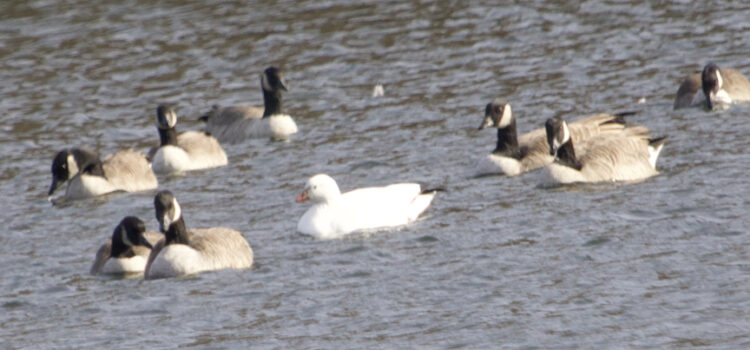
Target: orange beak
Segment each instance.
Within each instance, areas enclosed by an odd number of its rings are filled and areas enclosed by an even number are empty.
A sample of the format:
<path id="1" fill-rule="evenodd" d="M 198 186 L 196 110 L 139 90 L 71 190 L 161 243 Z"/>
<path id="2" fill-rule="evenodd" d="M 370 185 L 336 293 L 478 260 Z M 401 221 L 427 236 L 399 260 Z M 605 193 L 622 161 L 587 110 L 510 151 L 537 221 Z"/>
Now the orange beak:
<path id="1" fill-rule="evenodd" d="M 309 200 L 308 190 L 304 190 L 298 197 L 297 195 L 296 201 L 297 203 L 301 203 L 305 202 Z"/>

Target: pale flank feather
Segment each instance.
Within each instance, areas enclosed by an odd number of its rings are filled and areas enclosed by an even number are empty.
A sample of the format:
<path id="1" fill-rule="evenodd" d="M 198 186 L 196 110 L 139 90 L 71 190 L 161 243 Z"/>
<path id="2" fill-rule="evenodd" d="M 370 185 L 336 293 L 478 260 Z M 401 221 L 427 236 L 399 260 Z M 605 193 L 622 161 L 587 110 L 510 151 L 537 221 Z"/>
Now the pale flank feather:
<path id="1" fill-rule="evenodd" d="M 106 178 L 115 188 L 129 192 L 133 192 L 147 190 L 156 188 L 159 185 L 157 179 L 151 168 L 150 164 L 143 153 L 132 150 L 122 150 L 105 158 L 102 165 Z"/>

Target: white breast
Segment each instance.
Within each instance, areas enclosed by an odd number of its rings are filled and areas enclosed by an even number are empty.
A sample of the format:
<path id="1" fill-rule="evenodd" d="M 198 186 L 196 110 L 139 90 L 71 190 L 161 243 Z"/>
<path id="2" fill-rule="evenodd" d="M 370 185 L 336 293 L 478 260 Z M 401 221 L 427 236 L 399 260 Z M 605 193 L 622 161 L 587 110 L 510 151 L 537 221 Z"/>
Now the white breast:
<path id="1" fill-rule="evenodd" d="M 154 260 L 147 273 L 149 278 L 166 278 L 198 273 L 207 269 L 200 253 L 194 249 L 186 245 L 180 244 L 172 244 L 165 247 Z"/>
<path id="2" fill-rule="evenodd" d="M 147 260 L 146 257 L 136 255 L 130 258 L 112 258 L 108 259 L 103 268 L 101 272 L 107 274 L 137 273 L 141 273 L 144 271 Z"/>
<path id="3" fill-rule="evenodd" d="M 290 135 L 298 132 L 297 126 L 293 119 L 288 115 L 274 115 L 270 117 L 268 121 L 271 135 L 272 138 L 276 140 L 283 140 L 288 139 Z"/>
<path id="4" fill-rule="evenodd" d="M 546 172 L 550 178 L 553 183 L 568 184 L 580 182 L 586 182 L 581 172 L 573 168 L 557 163 L 552 163 L 546 166 Z"/>
<path id="5" fill-rule="evenodd" d="M 167 145 L 159 148 L 154 156 L 152 163 L 152 169 L 158 173 L 172 173 L 186 171 L 191 169 L 191 163 L 190 158 L 186 152 L 181 148 L 171 145 Z"/>
<path id="6" fill-rule="evenodd" d="M 522 171 L 522 164 L 517 159 L 493 154 L 489 154 L 486 158 L 480 165 L 482 170 L 488 170 L 483 174 L 488 174 L 501 172 L 508 176 L 515 176 L 519 175 Z"/>
<path id="7" fill-rule="evenodd" d="M 110 183 L 104 177 L 85 174 L 78 174 L 70 181 L 67 187 L 65 197 L 69 199 L 79 199 L 93 197 L 113 192 L 119 190 Z"/>

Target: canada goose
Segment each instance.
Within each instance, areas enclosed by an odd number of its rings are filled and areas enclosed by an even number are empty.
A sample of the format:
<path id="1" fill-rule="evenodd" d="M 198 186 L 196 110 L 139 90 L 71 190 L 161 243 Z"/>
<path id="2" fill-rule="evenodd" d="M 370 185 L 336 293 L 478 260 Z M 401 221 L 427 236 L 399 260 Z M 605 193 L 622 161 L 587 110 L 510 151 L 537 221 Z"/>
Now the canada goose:
<path id="1" fill-rule="evenodd" d="M 301 203 L 309 200 L 314 205 L 307 210 L 298 222 L 297 229 L 301 233 L 311 235 L 321 239 L 337 238 L 352 232 L 356 231 L 399 226 L 413 222 L 430 204 L 437 190 L 429 190 L 423 191 L 420 185 L 415 183 L 404 183 L 394 184 L 383 187 L 370 187 L 356 189 L 342 194 L 335 180 L 326 174 L 319 174 L 310 178 L 307 182 L 303 192 L 296 198 L 296 202 Z"/>
<path id="2" fill-rule="evenodd" d="M 479 130 L 492 126 L 497 128 L 497 144 L 493 152 L 480 162 L 477 171 L 477 175 L 483 175 L 501 172 L 508 176 L 516 176 L 552 163 L 554 157 L 550 155 L 544 128 L 540 128 L 529 132 L 518 137 L 516 129 L 516 119 L 511 110 L 510 104 L 498 98 L 486 105 L 484 118 Z M 570 132 L 575 143 L 600 134 L 613 133 L 619 132 L 625 128 L 623 117 L 631 113 L 629 112 L 614 115 L 606 114 L 596 114 L 578 120 L 570 124 Z"/>
<path id="3" fill-rule="evenodd" d="M 68 183 L 64 197 L 68 199 L 79 199 L 93 197 L 117 191 L 133 192 L 154 189 L 158 186 L 158 182 L 145 155 L 133 150 L 121 150 L 107 157 L 102 161 L 97 153 L 85 147 L 65 149 L 58 152 L 54 158 L 51 169 L 53 179 L 48 192 L 50 196 L 64 183 Z"/>
<path id="4" fill-rule="evenodd" d="M 697 106 L 704 106 L 710 110 L 717 105 L 728 105 L 734 102 L 741 101 L 750 101 L 750 81 L 741 73 L 733 69 L 727 68 L 719 68 L 715 63 L 708 63 L 700 73 L 693 73 L 684 79 L 677 92 L 673 107 L 675 109 Z"/>
<path id="5" fill-rule="evenodd" d="M 545 126 L 549 147 L 550 154 L 556 155 L 555 161 L 547 166 L 548 173 L 554 182 L 565 184 L 580 182 L 627 181 L 644 179 L 657 174 L 656 168 L 656 161 L 667 137 L 648 139 L 648 129 L 640 126 L 627 128 L 619 133 L 600 135 L 586 140 L 579 144 L 574 146 L 567 123 L 562 118 L 554 117 L 547 120 Z"/>
<path id="6" fill-rule="evenodd" d="M 112 237 L 107 240 L 99 249 L 96 254 L 94 262 L 90 270 L 90 274 L 119 274 L 142 273 L 144 270 L 153 245 L 164 239 L 164 235 L 160 233 L 152 231 L 146 231 L 144 223 L 138 217 L 128 216 L 121 220 L 114 230 Z"/>
<path id="7" fill-rule="evenodd" d="M 247 241 L 240 232 L 232 229 L 220 227 L 187 230 L 179 204 L 173 194 L 169 191 L 161 191 L 155 196 L 154 203 L 156 217 L 160 225 L 160 229 L 165 235 L 165 239 L 154 246 L 148 260 L 145 275 L 146 279 L 164 278 L 192 274 L 207 271 L 225 269 L 242 269 L 251 267 L 253 263 L 253 252 Z"/>
<path id="8" fill-rule="evenodd" d="M 271 138 L 275 140 L 287 140 L 290 136 L 298 131 L 296 124 L 292 118 L 282 112 L 282 92 L 287 91 L 287 86 L 278 68 L 270 66 L 261 75 L 261 85 L 263 93 L 264 107 L 237 105 L 226 107 L 214 105 L 210 111 L 200 118 L 206 123 L 206 131 L 224 143 L 236 144 L 250 138 Z"/>
<path id="9" fill-rule="evenodd" d="M 178 135 L 175 129 L 177 117 L 172 107 L 165 105 L 159 105 L 157 109 L 157 128 L 160 139 L 160 146 L 153 152 L 152 165 L 155 172 L 160 173 L 174 173 L 223 166 L 227 164 L 227 156 L 218 141 L 212 136 L 200 131 L 187 131 Z"/>

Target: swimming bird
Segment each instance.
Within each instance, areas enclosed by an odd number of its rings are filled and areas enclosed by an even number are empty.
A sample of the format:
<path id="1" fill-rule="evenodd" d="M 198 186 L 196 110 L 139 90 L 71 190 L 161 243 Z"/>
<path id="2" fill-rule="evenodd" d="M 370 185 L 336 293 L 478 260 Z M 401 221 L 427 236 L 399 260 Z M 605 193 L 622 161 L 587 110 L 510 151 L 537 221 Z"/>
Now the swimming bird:
<path id="1" fill-rule="evenodd" d="M 64 198 L 69 199 L 80 199 L 93 197 L 117 191 L 135 192 L 154 189 L 158 186 L 158 182 L 145 155 L 133 150 L 121 150 L 107 157 L 102 161 L 97 153 L 86 147 L 64 149 L 58 152 L 54 158 L 51 169 L 52 175 L 52 182 L 48 192 L 50 196 L 61 186 L 67 182 Z"/>
<path id="2" fill-rule="evenodd" d="M 554 117 L 547 120 L 545 126 L 549 147 L 550 154 L 555 155 L 555 161 L 546 167 L 549 175 L 554 182 L 565 184 L 581 182 L 626 181 L 632 181 L 644 179 L 657 174 L 656 161 L 667 137 L 649 139 L 647 128 L 641 126 L 629 127 L 618 133 L 600 135 L 583 141 L 574 145 L 568 125 L 562 118 Z"/>
<path id="3" fill-rule="evenodd" d="M 282 92 L 287 92 L 287 86 L 278 68 L 270 66 L 261 75 L 261 86 L 263 94 L 264 103 L 263 107 L 240 105 L 225 107 L 214 105 L 210 111 L 200 118 L 206 123 L 206 131 L 224 143 L 236 144 L 250 138 L 271 138 L 275 140 L 288 140 L 290 136 L 298 131 L 297 125 L 290 115 L 282 113 Z"/>
<path id="4" fill-rule="evenodd" d="M 144 270 L 153 245 L 164 239 L 164 235 L 157 232 L 145 230 L 145 224 L 137 217 L 129 216 L 122 219 L 113 232 L 111 237 L 98 250 L 91 268 L 90 273 L 95 275 L 100 274 L 123 274 L 142 273 Z"/>
<path id="5" fill-rule="evenodd" d="M 725 106 L 738 101 L 750 101 L 750 82 L 743 74 L 736 70 L 729 68 L 720 68 L 714 63 L 708 63 L 701 72 L 692 74 L 685 78 L 677 92 L 673 107 L 675 109 L 698 106 L 704 106 L 709 110 L 713 109 L 716 105 Z"/>
<path id="6" fill-rule="evenodd" d="M 177 121 L 177 117 L 173 108 L 167 105 L 159 105 L 157 109 L 157 116 L 156 121 L 160 139 L 160 146 L 151 152 L 152 166 L 156 173 L 176 173 L 194 170 L 225 166 L 228 162 L 226 154 L 217 140 L 204 132 L 196 131 L 186 131 L 178 135 L 175 128 Z"/>
<path id="7" fill-rule="evenodd" d="M 326 174 L 319 174 L 310 178 L 307 182 L 302 193 L 296 198 L 296 202 L 301 203 L 309 200 L 313 205 L 304 214 L 298 222 L 297 230 L 302 233 L 322 239 L 337 238 L 355 231 L 401 226 L 415 221 L 421 213 L 425 211 L 435 196 L 436 190 L 423 190 L 419 184 L 413 183 L 401 183 L 380 187 L 359 188 L 342 194 L 335 180 Z"/>
<path id="8" fill-rule="evenodd" d="M 166 190 L 160 192 L 155 196 L 154 203 L 156 217 L 165 236 L 165 240 L 155 245 L 149 257 L 144 277 L 148 279 L 174 277 L 208 271 L 224 269 L 243 269 L 251 267 L 253 263 L 253 251 L 249 244 L 240 232 L 229 228 L 217 227 L 198 229 L 187 229 L 179 203 L 171 192 Z"/>
<path id="9" fill-rule="evenodd" d="M 539 128 L 517 137 L 516 119 L 512 112 L 510 104 L 498 98 L 486 105 L 484 118 L 479 130 L 489 127 L 497 127 L 497 144 L 492 153 L 478 163 L 476 171 L 478 175 L 494 174 L 499 172 L 509 176 L 516 176 L 552 163 L 554 157 L 549 154 L 549 149 L 544 128 Z M 627 112 L 613 115 L 607 114 L 596 114 L 578 120 L 570 124 L 570 130 L 572 139 L 577 142 L 602 134 L 617 133 L 625 128 L 624 116 L 632 113 Z"/>

